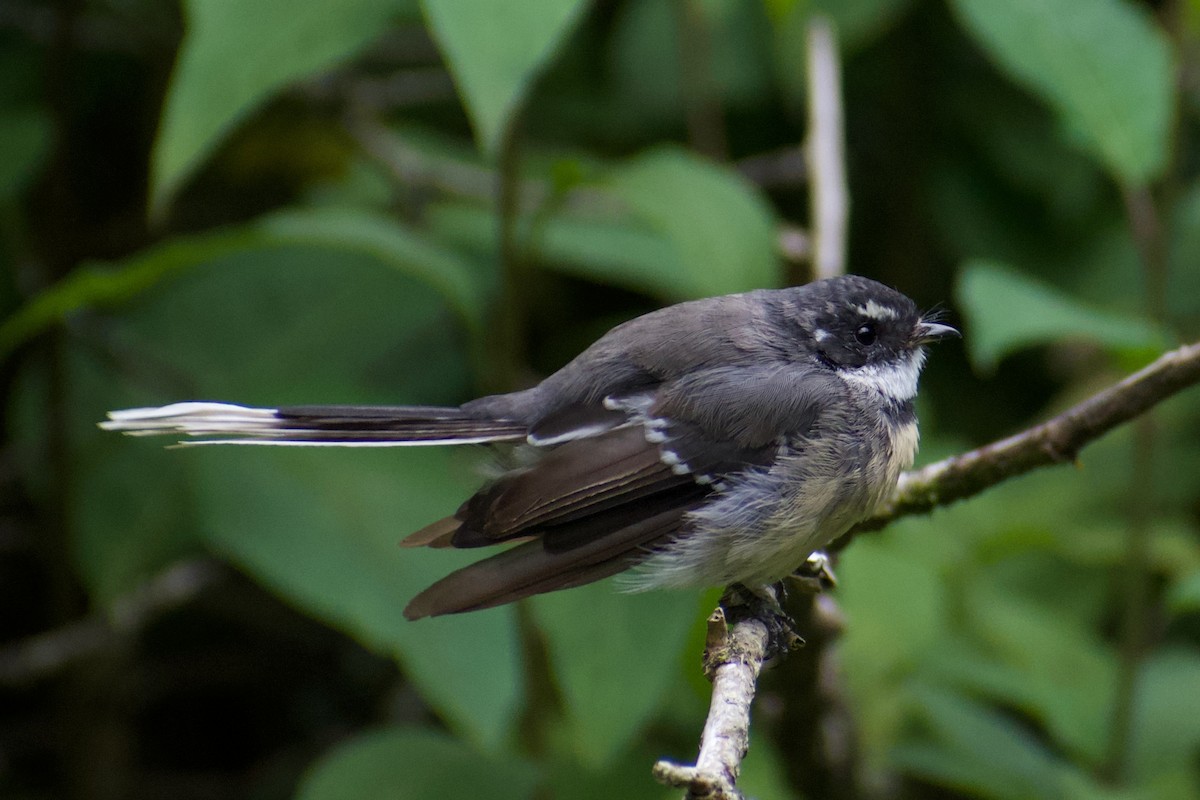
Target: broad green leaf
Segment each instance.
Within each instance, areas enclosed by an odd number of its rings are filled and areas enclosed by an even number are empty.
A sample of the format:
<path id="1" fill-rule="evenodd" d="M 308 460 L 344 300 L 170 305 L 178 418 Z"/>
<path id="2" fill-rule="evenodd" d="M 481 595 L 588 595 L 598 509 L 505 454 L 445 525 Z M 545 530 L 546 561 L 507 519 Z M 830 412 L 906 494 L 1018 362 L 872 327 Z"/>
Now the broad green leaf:
<path id="1" fill-rule="evenodd" d="M 408 800 L 486 798 L 497 800 L 523 800 L 533 796 L 537 777 L 531 765 L 509 755 L 504 758 L 486 757 L 439 732 L 415 727 L 395 727 L 358 735 L 328 753 L 309 770 L 297 791 L 296 800 Z"/>
<path id="2" fill-rule="evenodd" d="M 593 207 L 584 202 L 521 218 L 518 239 L 527 242 L 528 252 L 544 266 L 607 284 L 623 286 L 674 301 L 778 286 L 782 275 L 776 254 L 773 212 L 757 189 L 733 172 L 678 149 L 659 148 L 613 168 L 603 180 L 586 188 L 594 198 Z M 433 231 L 481 253 L 493 252 L 499 234 L 495 213 L 486 207 L 458 202 L 431 205 L 426 218 Z"/>
<path id="3" fill-rule="evenodd" d="M 1200 570 L 1184 578 L 1172 586 L 1167 596 L 1168 606 L 1175 614 L 1200 612 Z"/>
<path id="4" fill-rule="evenodd" d="M 920 686 L 913 694 L 913 712 L 931 732 L 933 742 L 915 742 L 898 747 L 891 755 L 891 761 L 903 770 L 951 787 L 970 790 L 979 796 L 1002 800 L 1059 799 L 1064 797 L 1069 765 L 1059 761 L 1014 721 L 966 698 L 931 686 Z"/>
<path id="5" fill-rule="evenodd" d="M 1200 654 L 1195 649 L 1169 645 L 1150 656 L 1141 666 L 1135 698 L 1136 705 L 1130 764 L 1132 774 L 1142 781 L 1150 781 L 1155 775 L 1178 771 L 1194 770 L 1195 755 L 1200 745 Z"/>
<path id="6" fill-rule="evenodd" d="M 413 0 L 307 0 L 299 3 L 286 0 L 185 0 L 186 31 L 168 91 L 159 132 L 152 156 L 150 195 L 152 212 L 161 213 L 172 197 L 230 130 L 280 89 L 300 79 L 330 69 L 352 57 L 386 30 L 389 22 L 405 12 L 412 13 Z"/>
<path id="7" fill-rule="evenodd" d="M 383 263 L 431 286 L 459 313 L 467 324 L 477 327 L 482 325 L 487 316 L 487 292 L 494 278 L 420 231 L 382 213 L 360 209 L 325 209 L 284 211 L 264 218 L 256 229 L 267 242 L 302 244 L 369 255 Z"/>
<path id="8" fill-rule="evenodd" d="M 588 4 L 583 0 L 524 0 L 514 3 L 499 3 L 492 0 L 421 0 L 430 28 L 439 44 L 473 125 L 478 145 L 486 153 L 495 154 L 506 131 L 533 83 L 572 31 Z"/>
<path id="9" fill-rule="evenodd" d="M 947 596 L 934 554 L 944 556 L 947 548 L 938 549 L 930 527 L 897 525 L 874 537 L 860 537 L 842 554 L 838 566 L 839 583 L 838 598 L 848 618 L 842 645 L 846 682 L 865 746 L 878 752 L 893 742 L 904 716 L 903 687 L 947 624 Z"/>
<path id="10" fill-rule="evenodd" d="M 0 325 L 0 357 L 80 309 L 113 307 L 133 300 L 165 279 L 239 253 L 258 249 L 267 251 L 293 245 L 325 249 L 331 262 L 346 254 L 365 255 L 376 259 L 382 264 L 434 286 L 471 329 L 478 329 L 486 315 L 485 288 L 492 280 L 458 255 L 416 230 L 376 212 L 333 208 L 284 211 L 245 226 L 189 237 L 178 237 L 116 265 L 92 263 L 77 268 L 64 279 L 39 294 Z"/>
<path id="11" fill-rule="evenodd" d="M 430 287 L 365 255 L 294 245 L 230 252 L 159 286 L 106 325 L 109 348 L 135 367 L 108 374 L 109 391 L 94 391 L 84 382 L 73 408 L 93 426 L 76 443 L 80 465 L 72 511 L 78 556 L 93 584 L 111 595 L 129 575 L 125 558 L 171 557 L 171 541 L 203 541 L 305 611 L 349 633 L 377 651 L 396 656 L 425 697 L 453 728 L 491 747 L 507 736 L 519 692 L 517 639 L 511 609 L 415 623 L 405 621 L 400 612 L 411 595 L 474 555 L 402 550 L 395 544 L 404 534 L 454 510 L 477 481 L 467 452 L 425 448 L 389 452 L 244 448 L 196 448 L 164 452 L 159 441 L 118 437 L 94 429 L 115 392 L 144 404 L 199 397 L 269 405 L 304 402 L 453 403 L 465 396 L 470 381 L 456 319 Z M 113 565 L 123 571 L 107 575 L 100 568 Z M 106 503 L 99 514 L 90 503 Z"/>
<path id="12" fill-rule="evenodd" d="M 684 270 L 682 278 L 698 296 L 709 296 L 778 286 L 781 280 L 780 267 L 776 253 L 774 218 L 770 206 L 752 185 L 733 172 L 679 149 L 663 147 L 640 155 L 614 171 L 605 184 L 643 225 L 667 238 L 679 260 L 662 265 L 664 270 Z"/>
<path id="13" fill-rule="evenodd" d="M 966 340 L 972 360 L 981 370 L 991 370 L 1007 355 L 1025 348 L 1072 338 L 1091 341 L 1116 350 L 1142 355 L 1160 351 L 1167 345 L 1168 338 L 1154 326 L 1143 320 L 1087 307 L 1055 289 L 1023 276 L 1003 265 L 974 260 L 964 266 L 957 286 L 956 297 L 968 320 Z"/>
<path id="14" fill-rule="evenodd" d="M 1124 0 L 1013 0 L 1001 3 L 990 0 L 952 0 L 962 22 L 999 66 L 1015 79 L 1044 99 L 1118 180 L 1131 185 L 1142 185 L 1159 176 L 1166 163 L 1174 99 L 1174 59 L 1166 35 L 1154 24 L 1149 11 Z"/>
<path id="15" fill-rule="evenodd" d="M 631 218 L 615 219 L 560 212 L 538 220 L 530 251 L 545 268 L 602 284 L 624 287 L 669 301 L 678 301 L 705 296 L 704 287 L 697 285 L 693 271 L 686 267 L 672 243 L 661 234 L 638 225 Z M 493 211 L 476 205 L 448 202 L 431 206 L 426 217 L 430 226 L 447 237 L 482 254 L 494 248 L 499 224 Z M 529 231 L 529 219 L 521 223 L 523 231 Z"/>
<path id="16" fill-rule="evenodd" d="M 401 611 L 414 594 L 451 570 L 481 556 L 477 553 L 402 550 L 396 543 L 405 533 L 454 510 L 470 491 L 472 477 L 459 458 L 443 449 L 415 448 L 399 452 L 285 448 L 281 450 L 208 448 L 182 454 L 196 471 L 197 508 L 205 524 L 205 537 L 220 551 L 305 611 L 347 632 L 376 651 L 395 655 L 429 703 L 441 712 L 453 729 L 488 747 L 497 747 L 510 733 L 520 692 L 518 636 L 512 607 L 416 622 L 404 620 Z"/>
<path id="17" fill-rule="evenodd" d="M 1023 677 L 1020 688 L 992 681 L 986 688 L 1001 692 L 1012 689 L 1015 693 L 998 695 L 1043 723 L 1053 737 L 1071 751 L 1097 764 L 1103 757 L 1110 700 L 1115 686 L 1116 661 L 1112 653 L 1101 645 L 1079 621 L 1060 609 L 1024 598 L 1010 586 L 978 575 L 965 590 L 964 608 L 972 620 L 972 631 L 986 644 L 985 658 L 991 658 Z"/>
<path id="18" fill-rule="evenodd" d="M 681 652 L 694 620 L 708 612 L 700 607 L 700 594 L 689 592 L 654 592 L 631 594 L 619 592 L 619 582 L 607 581 L 533 598 L 531 609 L 546 640 L 550 660 L 563 695 L 574 754 L 583 763 L 601 767 L 618 754 L 661 706 L 672 685 L 680 679 Z"/>

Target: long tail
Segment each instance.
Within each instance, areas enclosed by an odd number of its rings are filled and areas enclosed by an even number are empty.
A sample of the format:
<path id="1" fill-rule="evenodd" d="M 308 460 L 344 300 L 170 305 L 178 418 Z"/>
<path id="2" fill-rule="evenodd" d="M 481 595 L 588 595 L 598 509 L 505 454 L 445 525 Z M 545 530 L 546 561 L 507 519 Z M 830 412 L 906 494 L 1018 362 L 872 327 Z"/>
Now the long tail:
<path id="1" fill-rule="evenodd" d="M 132 435 L 173 435 L 190 438 L 180 444 L 217 444 L 366 447 L 465 444 L 524 440 L 529 431 L 524 424 L 511 420 L 474 418 L 460 409 L 422 406 L 355 406 L 321 405 L 268 408 L 256 408 L 216 402 L 184 402 L 160 407 L 111 411 L 99 427 Z"/>

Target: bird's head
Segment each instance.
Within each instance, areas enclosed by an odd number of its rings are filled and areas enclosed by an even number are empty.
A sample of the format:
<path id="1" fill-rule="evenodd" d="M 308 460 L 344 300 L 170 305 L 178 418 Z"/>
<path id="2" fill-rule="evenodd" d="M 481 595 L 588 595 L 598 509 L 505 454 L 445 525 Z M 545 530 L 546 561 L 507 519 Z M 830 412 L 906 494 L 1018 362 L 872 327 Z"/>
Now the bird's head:
<path id="1" fill-rule="evenodd" d="M 880 394 L 897 401 L 911 400 L 916 394 L 917 380 L 924 362 L 924 345 L 942 338 L 959 335 L 957 329 L 939 322 L 931 315 L 922 315 L 913 301 L 899 292 L 878 282 L 858 276 L 844 276 L 812 283 L 800 288 L 795 308 L 805 333 L 812 357 L 822 366 L 836 371 L 847 380 L 877 390 Z"/>

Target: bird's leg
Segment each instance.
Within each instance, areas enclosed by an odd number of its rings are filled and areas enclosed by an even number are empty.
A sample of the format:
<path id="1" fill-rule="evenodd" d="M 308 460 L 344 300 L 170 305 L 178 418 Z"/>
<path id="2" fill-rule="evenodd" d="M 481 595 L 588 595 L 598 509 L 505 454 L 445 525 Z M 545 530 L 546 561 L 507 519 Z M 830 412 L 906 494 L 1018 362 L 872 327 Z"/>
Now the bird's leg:
<path id="1" fill-rule="evenodd" d="M 795 620 L 783 610 L 782 603 L 786 598 L 786 590 L 782 581 L 771 585 L 748 586 L 740 583 L 729 585 L 721 599 L 721 605 L 731 625 L 748 618 L 756 618 L 766 625 L 769 636 L 767 651 L 767 662 L 772 661 L 803 645 L 805 641 L 797 634 Z"/>

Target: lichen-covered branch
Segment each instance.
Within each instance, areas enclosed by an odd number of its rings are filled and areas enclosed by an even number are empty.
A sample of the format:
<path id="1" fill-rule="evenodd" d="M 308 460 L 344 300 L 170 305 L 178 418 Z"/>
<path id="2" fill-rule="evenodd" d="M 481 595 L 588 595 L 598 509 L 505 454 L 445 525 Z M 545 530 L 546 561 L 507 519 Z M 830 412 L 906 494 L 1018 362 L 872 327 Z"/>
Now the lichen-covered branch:
<path id="1" fill-rule="evenodd" d="M 656 762 L 653 771 L 655 778 L 666 784 L 686 789 L 688 799 L 733 800 L 742 797 L 735 787 L 740 767 L 749 745 L 750 706 L 755 695 L 757 678 L 768 653 L 770 636 L 767 622 L 752 616 L 727 626 L 724 608 L 718 607 L 708 621 L 708 634 L 704 658 L 705 670 L 713 682 L 712 701 L 701 739 L 701 746 L 695 765 L 682 765 L 667 761 Z"/>

